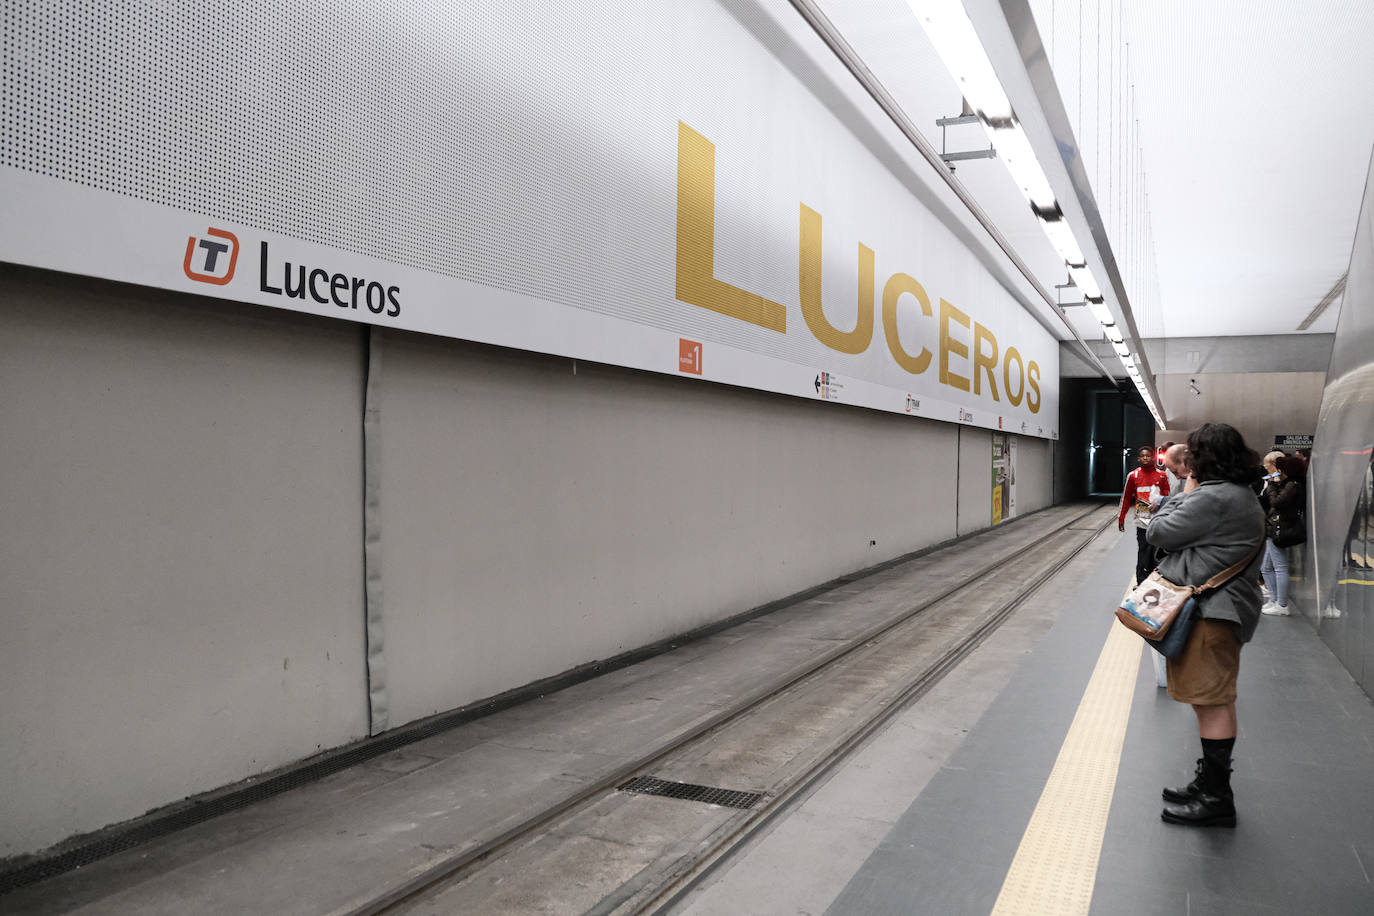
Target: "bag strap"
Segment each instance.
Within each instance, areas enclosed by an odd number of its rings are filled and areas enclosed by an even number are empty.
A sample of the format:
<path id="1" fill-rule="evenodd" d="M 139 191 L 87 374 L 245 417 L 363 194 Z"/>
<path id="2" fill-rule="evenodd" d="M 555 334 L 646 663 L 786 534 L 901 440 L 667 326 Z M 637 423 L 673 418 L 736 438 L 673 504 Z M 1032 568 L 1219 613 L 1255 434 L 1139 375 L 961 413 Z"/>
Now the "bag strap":
<path id="1" fill-rule="evenodd" d="M 1263 542 L 1237 563 L 1219 573 L 1196 588 L 1193 594 L 1197 596 L 1209 590 L 1219 587 L 1244 570 L 1259 553 L 1263 546 Z"/>

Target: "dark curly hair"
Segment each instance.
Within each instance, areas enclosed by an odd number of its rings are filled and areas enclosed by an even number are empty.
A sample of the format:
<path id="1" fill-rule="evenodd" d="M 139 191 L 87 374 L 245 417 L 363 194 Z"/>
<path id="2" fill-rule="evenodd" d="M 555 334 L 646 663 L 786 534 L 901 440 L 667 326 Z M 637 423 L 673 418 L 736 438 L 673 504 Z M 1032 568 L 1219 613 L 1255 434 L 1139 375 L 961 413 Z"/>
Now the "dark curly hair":
<path id="1" fill-rule="evenodd" d="M 1191 432 L 1187 441 L 1194 475 L 1201 482 L 1212 480 L 1224 480 L 1250 487 L 1262 474 L 1260 456 L 1247 446 L 1241 434 L 1232 426 L 1221 423 L 1207 423 Z"/>
<path id="2" fill-rule="evenodd" d="M 1297 455 L 1283 457 L 1276 462 L 1277 466 L 1287 477 L 1297 480 L 1305 480 L 1308 468 L 1307 462 Z"/>

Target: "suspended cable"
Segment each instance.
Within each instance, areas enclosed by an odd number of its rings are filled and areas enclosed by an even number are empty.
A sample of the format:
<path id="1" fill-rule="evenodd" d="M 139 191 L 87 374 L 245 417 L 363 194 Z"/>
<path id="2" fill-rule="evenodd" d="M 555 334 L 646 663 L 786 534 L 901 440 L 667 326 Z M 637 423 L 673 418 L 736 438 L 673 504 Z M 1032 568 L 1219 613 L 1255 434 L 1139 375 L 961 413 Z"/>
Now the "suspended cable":
<path id="1" fill-rule="evenodd" d="M 1101 55 L 1101 0 L 1097 0 L 1094 27 L 1095 57 L 1095 92 L 1094 99 L 1095 153 L 1094 184 L 1101 190 Z"/>
<path id="2" fill-rule="evenodd" d="M 1077 108 L 1077 122 L 1074 134 L 1079 137 L 1084 136 L 1082 129 L 1082 94 L 1083 80 L 1082 76 L 1083 68 L 1083 50 L 1082 39 L 1083 35 L 1082 22 L 1082 11 L 1083 7 L 1082 0 L 1078 2 L 1078 56 L 1077 63 L 1078 67 L 1077 90 L 1078 99 Z"/>

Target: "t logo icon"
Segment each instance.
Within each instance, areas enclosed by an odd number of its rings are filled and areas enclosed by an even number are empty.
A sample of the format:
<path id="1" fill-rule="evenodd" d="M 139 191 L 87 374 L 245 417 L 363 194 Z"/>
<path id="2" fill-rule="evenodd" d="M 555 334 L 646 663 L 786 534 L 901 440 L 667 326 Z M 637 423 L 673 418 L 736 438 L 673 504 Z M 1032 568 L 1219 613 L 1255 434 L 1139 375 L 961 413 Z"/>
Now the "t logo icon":
<path id="1" fill-rule="evenodd" d="M 240 248 L 237 238 L 232 233 L 214 228 L 208 228 L 206 234 L 212 238 L 198 239 L 194 236 L 188 238 L 183 267 L 187 277 L 195 281 L 219 285 L 226 285 L 233 277 Z M 200 256 L 200 266 L 192 267 L 199 249 Z M 215 241 L 220 238 L 226 241 Z"/>

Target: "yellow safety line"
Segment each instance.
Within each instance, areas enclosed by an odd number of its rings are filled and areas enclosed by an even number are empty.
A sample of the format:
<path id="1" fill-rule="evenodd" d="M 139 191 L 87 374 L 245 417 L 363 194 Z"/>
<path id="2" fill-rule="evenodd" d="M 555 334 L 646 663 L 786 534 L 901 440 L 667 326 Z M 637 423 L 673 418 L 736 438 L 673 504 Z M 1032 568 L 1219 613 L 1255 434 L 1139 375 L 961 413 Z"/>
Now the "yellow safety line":
<path id="1" fill-rule="evenodd" d="M 1367 586 L 1374 585 L 1374 580 L 1368 580 L 1352 578 L 1347 578 L 1343 579 L 1339 579 L 1337 584 L 1348 585 L 1356 585 Z"/>
<path id="2" fill-rule="evenodd" d="M 1103 837 L 1113 794 L 1144 640 L 1123 626 L 1113 625 L 1053 768 L 1006 877 L 993 911 L 994 916 L 1068 916 L 1089 912 Z"/>

